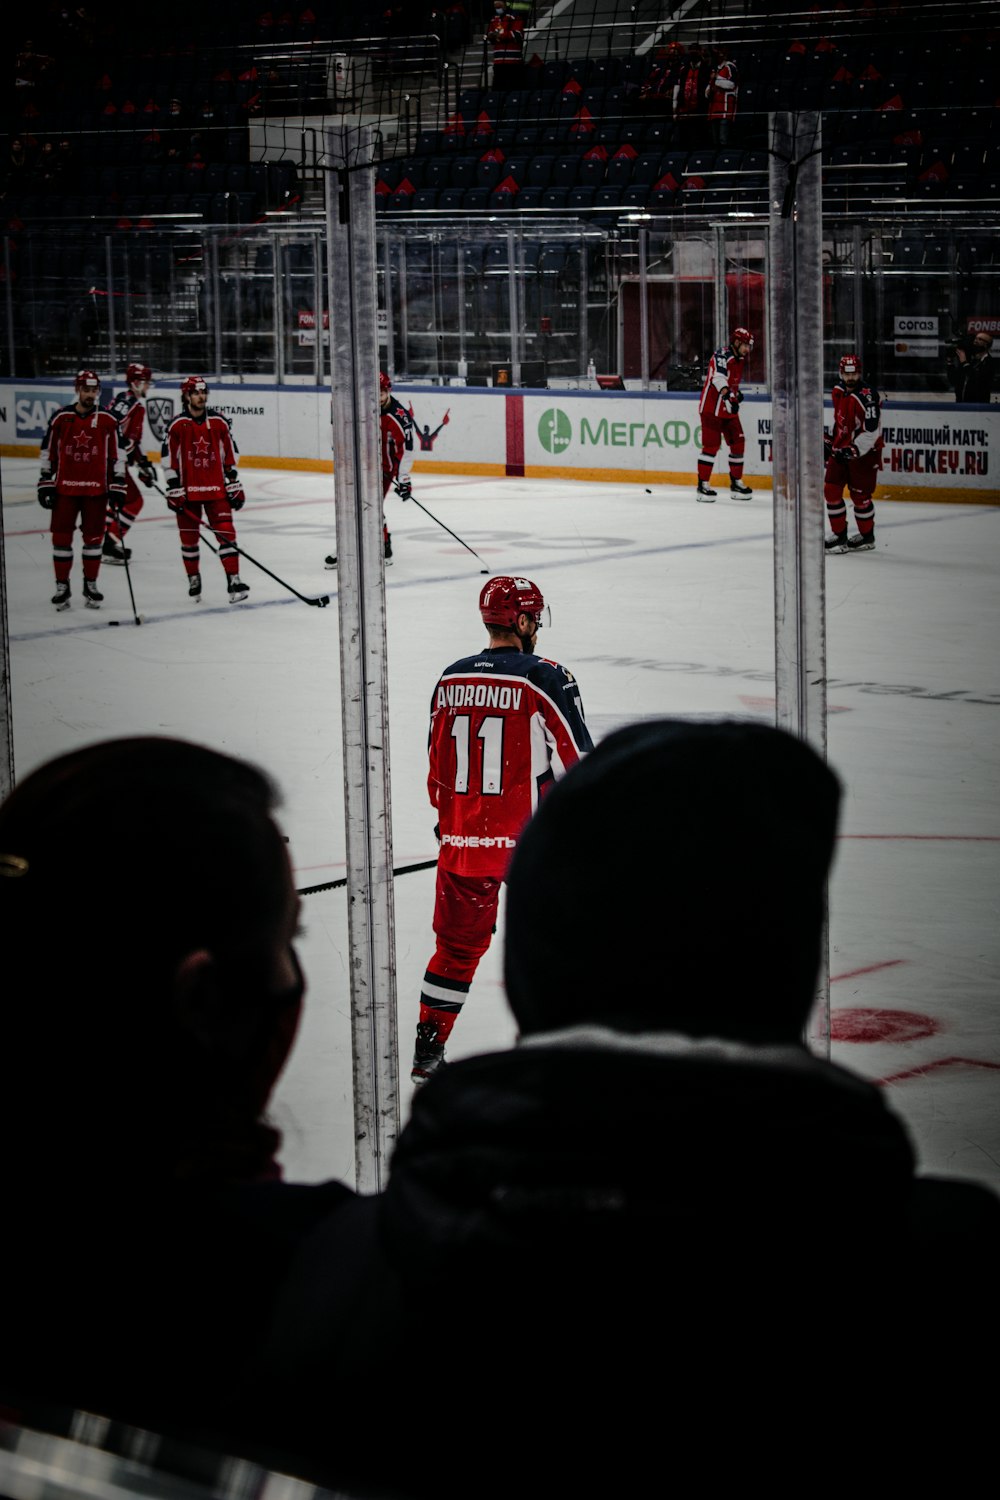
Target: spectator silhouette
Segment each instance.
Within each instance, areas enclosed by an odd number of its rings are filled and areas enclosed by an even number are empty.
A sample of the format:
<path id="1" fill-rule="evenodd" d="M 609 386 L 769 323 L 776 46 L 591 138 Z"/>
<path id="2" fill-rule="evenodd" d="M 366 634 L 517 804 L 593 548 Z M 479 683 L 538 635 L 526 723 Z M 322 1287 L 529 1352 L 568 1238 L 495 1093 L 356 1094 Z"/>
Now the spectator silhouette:
<path id="1" fill-rule="evenodd" d="M 492 1455 L 484 1493 L 516 1493 L 520 1449 L 494 1440 L 498 1410 L 546 1432 L 531 1461 L 537 1492 L 639 1494 L 668 1423 L 674 1464 L 745 1462 L 737 1432 L 767 1428 L 777 1399 L 790 1436 L 821 1393 L 830 1400 L 846 1378 L 867 1384 L 857 1349 L 810 1316 L 827 1266 L 884 1266 L 922 1353 L 962 1331 L 951 1319 L 952 1279 L 939 1303 L 946 1317 L 930 1313 L 928 1265 L 954 1245 L 960 1267 L 993 1304 L 990 1266 L 1000 1233 L 1000 1201 L 977 1184 L 919 1179 L 908 1135 L 876 1087 L 808 1051 L 801 1039 L 813 999 L 840 794 L 837 778 L 805 743 L 762 724 L 658 722 L 623 729 L 602 742 L 553 788 L 521 838 L 509 874 L 504 965 L 508 998 L 522 1036 L 516 1049 L 447 1064 L 416 1096 L 379 1209 L 380 1238 L 403 1289 L 404 1327 L 418 1328 L 421 1307 L 433 1322 L 420 1336 L 420 1390 L 439 1391 L 449 1368 L 463 1374 L 448 1386 L 449 1443 Z M 865 1393 L 893 1406 L 907 1333 L 882 1305 L 877 1383 Z M 552 1426 L 532 1425 L 532 1400 L 558 1391 Z M 762 1356 L 776 1381 L 759 1379 Z"/>
<path id="2" fill-rule="evenodd" d="M 82 1407 L 152 1430 L 270 1460 L 287 1433 L 282 1414 L 270 1406 L 258 1360 L 277 1290 L 311 1231 L 357 1200 L 342 1184 L 300 1188 L 282 1183 L 276 1157 L 280 1137 L 265 1119 L 267 1100 L 293 1042 L 304 987 L 293 944 L 297 906 L 285 844 L 272 818 L 275 794 L 266 777 L 251 766 L 201 747 L 165 738 L 105 742 L 61 757 L 29 775 L 0 807 L 0 903 L 5 929 L 24 949 L 18 1002 L 6 1007 L 7 1078 L 1 1094 L 5 1138 L 13 1143 L 5 1191 L 8 1227 L 3 1246 L 3 1285 L 19 1289 L 6 1308 L 0 1403 L 26 1420 L 63 1407 Z M 325 1462 L 337 1463 L 337 1436 L 328 1426 Z"/>

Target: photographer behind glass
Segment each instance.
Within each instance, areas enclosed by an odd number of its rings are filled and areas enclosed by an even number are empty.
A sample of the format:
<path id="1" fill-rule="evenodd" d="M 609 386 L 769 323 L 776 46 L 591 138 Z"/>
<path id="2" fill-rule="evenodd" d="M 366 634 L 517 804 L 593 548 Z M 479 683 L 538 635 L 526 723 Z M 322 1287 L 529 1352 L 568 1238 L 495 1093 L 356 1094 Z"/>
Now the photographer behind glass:
<path id="1" fill-rule="evenodd" d="M 973 334 L 966 334 L 959 337 L 954 347 L 951 363 L 951 376 L 957 401 L 966 404 L 989 404 L 994 382 L 994 361 L 991 353 L 993 338 L 989 333 L 981 330 Z"/>

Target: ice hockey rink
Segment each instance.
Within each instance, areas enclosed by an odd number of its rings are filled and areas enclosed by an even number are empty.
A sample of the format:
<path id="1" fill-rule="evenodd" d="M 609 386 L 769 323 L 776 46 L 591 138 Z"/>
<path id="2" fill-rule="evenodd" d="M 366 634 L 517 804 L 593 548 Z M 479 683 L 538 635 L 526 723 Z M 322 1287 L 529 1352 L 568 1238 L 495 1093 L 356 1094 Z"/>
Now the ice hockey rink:
<path id="1" fill-rule="evenodd" d="M 910 1128 L 923 1168 L 1000 1184 L 1000 772 L 997 747 L 1000 718 L 1000 507 L 887 502 L 878 505 L 876 552 L 828 558 L 829 759 L 847 787 L 831 890 L 831 989 L 835 1059 L 882 1085 Z M 139 628 L 134 623 L 124 569 L 102 568 L 103 610 L 82 607 L 78 536 L 71 610 L 54 612 L 50 538 L 34 496 L 37 462 L 4 458 L 2 476 L 17 777 L 59 752 L 114 735 L 152 733 L 184 736 L 260 763 L 277 779 L 299 887 L 335 880 L 345 872 L 336 578 L 322 563 L 334 540 L 332 475 L 244 467 L 248 503 L 237 519 L 240 544 L 305 595 L 331 594 L 331 608 L 309 608 L 247 562 L 240 570 L 252 593 L 241 607 L 227 604 L 220 563 L 203 551 L 204 602 L 188 602 L 174 519 L 154 493 L 129 538 Z M 624 723 L 652 716 L 774 718 L 772 497 L 761 489 L 748 504 L 729 499 L 724 478 L 715 505 L 696 504 L 691 488 L 415 476 L 413 493 L 477 552 L 491 571 L 525 573 L 540 585 L 553 612 L 541 649 L 575 671 L 595 740 Z M 418 509 L 393 497 L 386 503 L 396 556 L 386 572 L 394 864 L 433 859 L 435 847 L 425 785 L 427 711 L 437 672 L 484 640 L 477 609 L 481 564 Z M 290 1179 L 354 1178 L 346 901 L 340 889 L 304 897 L 301 954 L 309 985 L 304 1028 L 273 1105 Z M 408 1066 L 421 977 L 431 949 L 432 869 L 396 879 L 395 909 L 403 1119 L 409 1108 Z M 513 1042 L 502 986 L 501 932 L 480 970 L 448 1051 L 452 1058 Z M 781 910 L 744 957 L 748 1005 L 763 987 L 784 935 Z M 704 896 L 725 942 L 728 913 L 754 872 L 722 869 Z M 103 942 L 143 896 L 141 880 L 124 870 L 120 889 L 102 893 Z M 613 922 L 629 873 L 611 869 L 593 897 L 591 920 Z M 116 806 L 95 810 L 95 840 L 103 819 L 130 816 L 127 786 Z M 86 884 L 86 849 L 70 849 L 66 857 Z M 669 966 L 670 913 L 655 941 Z M 67 980 L 89 958 L 67 955 Z M 198 828 L 190 829 L 192 861 L 198 860 Z"/>

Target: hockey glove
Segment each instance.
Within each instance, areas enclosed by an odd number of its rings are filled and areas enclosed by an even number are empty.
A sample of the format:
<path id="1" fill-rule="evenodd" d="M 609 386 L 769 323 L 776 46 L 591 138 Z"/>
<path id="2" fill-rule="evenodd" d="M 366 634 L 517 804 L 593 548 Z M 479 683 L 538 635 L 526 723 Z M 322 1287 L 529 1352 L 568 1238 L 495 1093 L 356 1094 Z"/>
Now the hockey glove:
<path id="1" fill-rule="evenodd" d="M 833 452 L 833 446 L 832 439 L 828 432 L 824 431 L 823 444 L 824 457 L 825 461 L 829 461 Z"/>
<path id="2" fill-rule="evenodd" d="M 737 412 L 744 399 L 743 395 L 740 391 L 730 392 L 729 398 L 730 408 L 733 413 Z"/>
<path id="3" fill-rule="evenodd" d="M 834 454 L 838 461 L 847 464 L 850 460 L 859 458 L 860 454 L 858 448 L 852 444 L 834 450 Z"/>
<path id="4" fill-rule="evenodd" d="M 239 480 L 236 469 L 230 468 L 225 471 L 226 485 L 226 496 L 232 508 L 237 511 L 241 509 L 245 502 L 245 493 Z"/>
<path id="5" fill-rule="evenodd" d="M 184 511 L 187 499 L 186 492 L 180 484 L 179 480 L 175 478 L 167 481 L 167 489 L 166 498 L 168 507 L 178 515 Z"/>
<path id="6" fill-rule="evenodd" d="M 58 496 L 56 487 L 52 481 L 52 475 L 44 474 L 39 479 L 37 489 L 37 496 L 40 506 L 46 510 L 54 510 Z"/>
<path id="7" fill-rule="evenodd" d="M 434 834 L 437 841 L 440 846 L 441 841 L 441 837 L 440 824 L 436 823 L 434 829 Z"/>
<path id="8" fill-rule="evenodd" d="M 412 486 L 409 477 L 400 477 L 396 483 L 396 491 L 400 499 L 405 502 L 411 498 L 412 494 Z"/>
<path id="9" fill-rule="evenodd" d="M 124 504 L 127 496 L 126 484 L 124 477 L 115 477 L 109 482 L 108 493 L 108 502 L 112 509 L 118 512 Z"/>
<path id="10" fill-rule="evenodd" d="M 146 487 L 153 487 L 155 480 L 154 469 L 147 456 L 140 452 L 136 455 L 135 464 L 140 482 Z"/>

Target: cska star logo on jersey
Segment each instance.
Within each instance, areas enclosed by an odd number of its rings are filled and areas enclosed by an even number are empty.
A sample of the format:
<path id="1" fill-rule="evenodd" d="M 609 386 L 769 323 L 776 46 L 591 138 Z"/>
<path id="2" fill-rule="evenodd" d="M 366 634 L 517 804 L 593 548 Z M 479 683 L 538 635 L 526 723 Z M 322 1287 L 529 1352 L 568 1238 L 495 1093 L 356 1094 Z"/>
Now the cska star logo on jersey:
<path id="1" fill-rule="evenodd" d="M 204 435 L 197 437 L 192 445 L 192 464 L 194 468 L 207 468 L 209 464 L 210 442 Z"/>
<path id="2" fill-rule="evenodd" d="M 81 432 L 72 438 L 67 445 L 67 452 L 71 461 L 75 463 L 88 463 L 97 455 L 97 443 L 85 433 Z"/>

